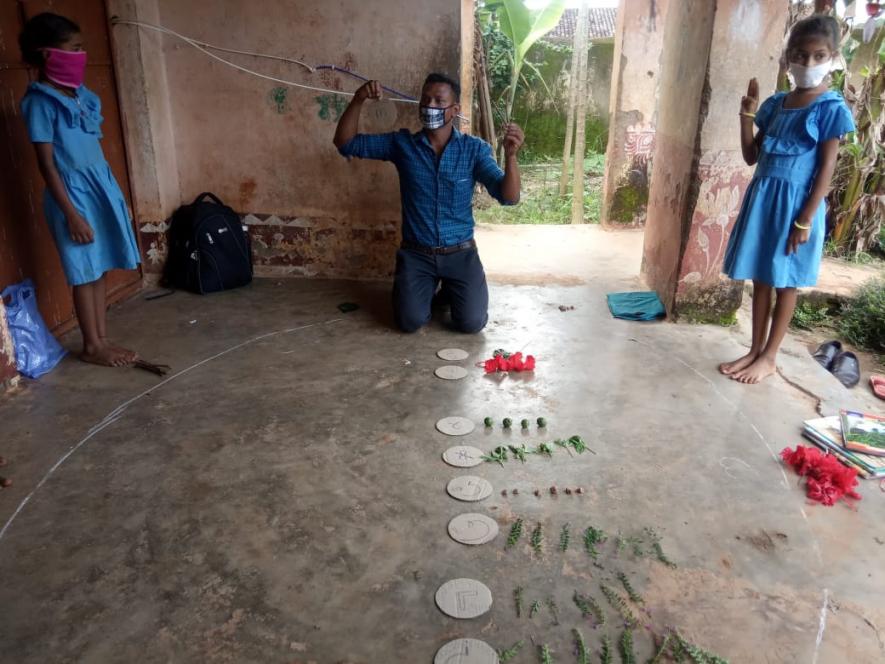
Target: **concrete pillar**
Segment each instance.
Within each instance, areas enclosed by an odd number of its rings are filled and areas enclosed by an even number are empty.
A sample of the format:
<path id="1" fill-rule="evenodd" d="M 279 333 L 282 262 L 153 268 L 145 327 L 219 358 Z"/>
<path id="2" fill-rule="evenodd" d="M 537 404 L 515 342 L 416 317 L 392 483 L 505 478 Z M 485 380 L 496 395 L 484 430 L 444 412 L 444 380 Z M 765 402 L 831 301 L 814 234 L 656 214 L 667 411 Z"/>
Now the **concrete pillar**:
<path id="1" fill-rule="evenodd" d="M 650 287 L 657 291 L 671 316 L 709 322 L 723 322 L 732 318 L 741 298 L 741 285 L 721 276 L 722 262 L 728 238 L 753 171 L 742 162 L 739 138 L 739 104 L 750 77 L 758 77 L 762 99 L 774 92 L 789 4 L 782 0 L 695 0 L 671 4 L 666 23 L 666 42 L 662 57 L 657 129 L 643 255 L 643 275 Z"/>
<path id="2" fill-rule="evenodd" d="M 13 386 L 18 382 L 19 378 L 16 366 L 13 341 L 8 326 L 5 311 L 5 307 L 2 300 L 0 300 L 0 394 L 7 388 Z"/>
<path id="3" fill-rule="evenodd" d="M 650 162 L 655 140 L 655 117 L 660 68 L 659 63 L 664 42 L 664 26 L 670 0 L 622 0 L 618 12 L 611 83 L 609 136 L 606 157 L 606 173 L 603 185 L 602 224 L 610 226 L 639 226 L 645 223 L 649 188 Z"/>
<path id="4" fill-rule="evenodd" d="M 119 98 L 132 192 L 133 214 L 141 239 L 146 280 L 155 280 L 161 270 L 166 252 L 165 239 L 166 221 L 181 203 L 177 155 L 161 33 L 129 25 L 112 26 L 112 43 Z M 157 0 L 109 0 L 109 16 L 159 25 L 161 21 Z"/>

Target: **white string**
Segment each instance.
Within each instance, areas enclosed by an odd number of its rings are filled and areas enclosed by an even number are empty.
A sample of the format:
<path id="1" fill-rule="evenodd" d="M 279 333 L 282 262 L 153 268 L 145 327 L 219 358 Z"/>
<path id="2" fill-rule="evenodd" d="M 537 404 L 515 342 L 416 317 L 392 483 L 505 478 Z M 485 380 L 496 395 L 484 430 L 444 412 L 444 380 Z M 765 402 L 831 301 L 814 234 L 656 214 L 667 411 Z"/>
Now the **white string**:
<path id="1" fill-rule="evenodd" d="M 285 85 L 330 94 L 353 97 L 354 93 L 339 91 L 307 85 L 263 74 L 234 63 L 213 53 L 207 49 L 212 49 L 290 62 L 306 67 L 312 72 L 316 71 L 310 66 L 297 60 L 275 56 L 215 47 L 203 42 L 192 39 L 165 27 L 144 22 L 119 19 L 113 19 L 112 24 L 131 25 L 152 30 L 173 36 L 185 42 L 206 55 L 235 69 L 260 78 Z M 412 100 L 390 97 L 388 99 L 395 102 L 417 104 L 418 100 Z"/>

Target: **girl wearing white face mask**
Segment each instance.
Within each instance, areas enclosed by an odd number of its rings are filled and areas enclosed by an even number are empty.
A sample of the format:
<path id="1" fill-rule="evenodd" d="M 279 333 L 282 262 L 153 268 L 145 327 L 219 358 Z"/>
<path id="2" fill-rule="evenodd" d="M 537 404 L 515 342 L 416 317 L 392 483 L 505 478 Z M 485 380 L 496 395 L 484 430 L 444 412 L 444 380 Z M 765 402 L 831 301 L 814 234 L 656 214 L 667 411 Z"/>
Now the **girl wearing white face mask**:
<path id="1" fill-rule="evenodd" d="M 790 34 L 786 52 L 795 89 L 788 93 L 776 93 L 758 106 L 758 82 L 752 79 L 740 107 L 741 143 L 745 163 L 757 166 L 729 240 L 723 270 L 733 280 L 753 279 L 753 324 L 751 349 L 745 356 L 720 365 L 720 372 L 743 383 L 757 383 L 776 371 L 775 359 L 796 305 L 796 288 L 816 285 L 825 234 L 825 196 L 829 189 L 841 136 L 854 130 L 853 118 L 841 95 L 828 89 L 829 73 L 838 50 L 840 30 L 837 20 L 827 16 L 813 16 L 796 24 Z M 772 301 L 776 290 L 776 303 L 772 314 Z M 760 129 L 754 136 L 753 123 Z"/>

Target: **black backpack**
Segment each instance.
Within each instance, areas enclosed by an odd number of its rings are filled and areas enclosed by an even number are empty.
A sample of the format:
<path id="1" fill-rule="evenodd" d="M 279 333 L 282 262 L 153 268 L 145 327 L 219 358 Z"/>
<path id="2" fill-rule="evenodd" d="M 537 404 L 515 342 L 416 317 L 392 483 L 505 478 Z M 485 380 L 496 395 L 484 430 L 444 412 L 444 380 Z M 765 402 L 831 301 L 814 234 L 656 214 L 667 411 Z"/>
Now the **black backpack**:
<path id="1" fill-rule="evenodd" d="M 164 285 L 204 294 L 240 287 L 251 282 L 253 274 L 250 248 L 247 235 L 237 214 L 229 207 L 225 205 L 212 193 L 203 192 L 190 204 L 182 206 L 173 214 L 168 239 L 168 253 L 164 271 Z"/>

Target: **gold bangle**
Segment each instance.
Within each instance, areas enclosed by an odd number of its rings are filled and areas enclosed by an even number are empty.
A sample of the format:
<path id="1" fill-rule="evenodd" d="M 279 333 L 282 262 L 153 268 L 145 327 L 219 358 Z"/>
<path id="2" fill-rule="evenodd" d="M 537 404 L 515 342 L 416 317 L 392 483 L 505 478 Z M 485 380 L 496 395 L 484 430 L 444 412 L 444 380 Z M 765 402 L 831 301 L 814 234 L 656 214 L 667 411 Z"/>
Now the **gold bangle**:
<path id="1" fill-rule="evenodd" d="M 741 116 L 755 119 L 756 115 L 755 113 L 744 112 L 740 112 L 739 115 Z"/>
<path id="2" fill-rule="evenodd" d="M 811 225 L 804 226 L 798 223 L 798 221 L 794 221 L 794 225 L 797 229 L 804 230 L 809 230 L 811 229 Z"/>

